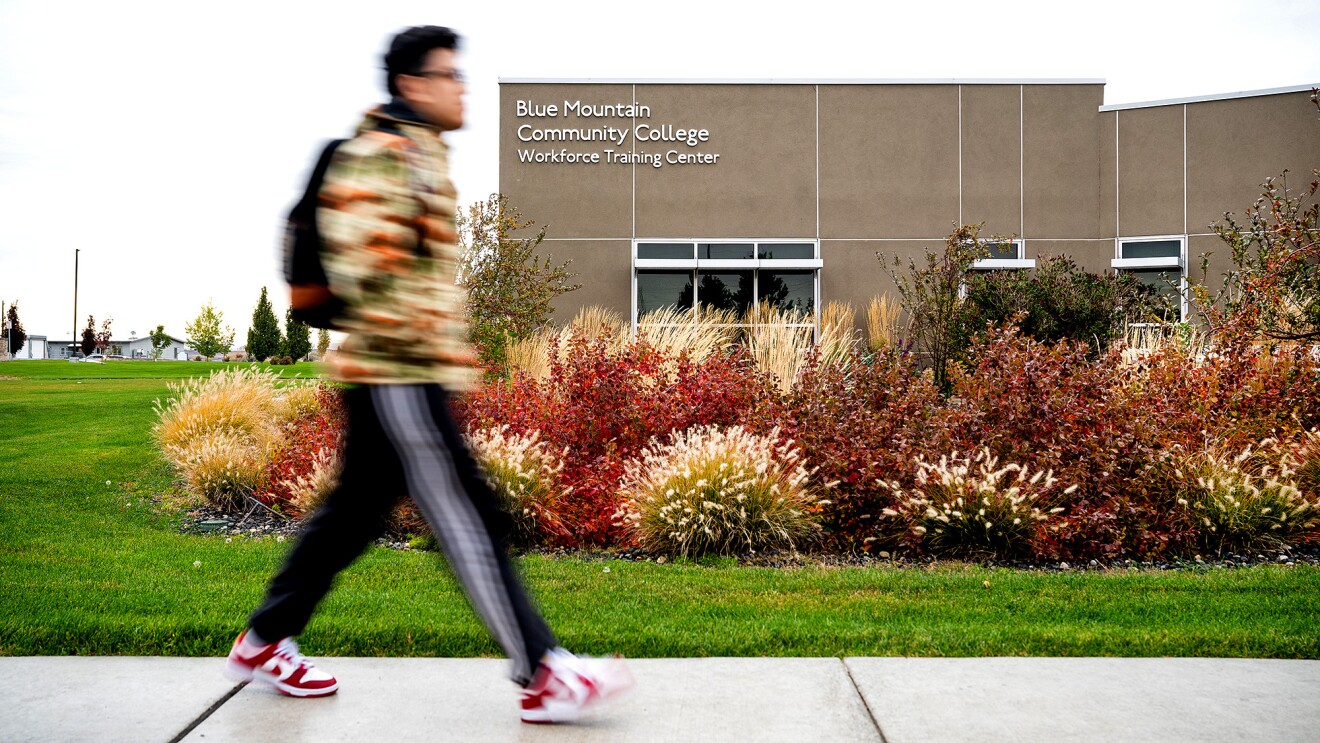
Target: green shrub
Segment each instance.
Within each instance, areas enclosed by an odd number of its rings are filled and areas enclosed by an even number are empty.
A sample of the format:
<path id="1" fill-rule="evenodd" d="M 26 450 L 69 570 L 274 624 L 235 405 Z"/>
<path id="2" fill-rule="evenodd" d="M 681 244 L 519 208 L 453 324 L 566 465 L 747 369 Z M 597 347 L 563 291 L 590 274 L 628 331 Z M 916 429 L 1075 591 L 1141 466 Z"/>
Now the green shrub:
<path id="1" fill-rule="evenodd" d="M 799 449 L 791 443 L 778 444 L 778 428 L 766 436 L 756 436 L 739 426 L 723 429 L 710 425 L 671 433 L 667 443 L 654 442 L 626 465 L 622 492 L 626 501 L 619 515 L 642 546 L 650 551 L 694 557 L 711 553 L 725 555 L 794 546 L 795 541 L 817 534 L 818 509 L 827 504 L 809 483 L 811 472 L 804 466 Z"/>
<path id="2" fill-rule="evenodd" d="M 1039 469 L 1032 475 L 1025 466 L 1010 463 L 1000 467 L 999 460 L 984 447 L 969 455 L 951 454 L 931 463 L 920 457 L 917 462 L 916 486 L 905 494 L 897 482 L 881 483 L 899 496 L 899 507 L 883 511 L 885 515 L 910 529 L 915 541 L 931 552 L 958 555 L 1016 556 L 1029 553 L 1043 523 L 1065 509 L 1060 506 L 1051 507 L 1058 482 L 1051 472 Z M 1070 495 L 1078 488 L 1074 484 L 1057 495 Z"/>
<path id="3" fill-rule="evenodd" d="M 1025 335 L 1046 343 L 1067 339 L 1087 343 L 1094 357 L 1104 351 L 1113 341 L 1122 337 L 1126 323 L 1165 321 L 1162 300 L 1154 289 L 1143 284 L 1131 274 L 1124 273 L 1100 275 L 1082 271 L 1071 259 L 1064 257 L 1042 257 L 1035 271 L 1015 271 L 973 272 L 968 276 L 964 309 L 964 320 L 970 333 L 978 332 L 988 325 L 1001 325 L 1015 320 Z"/>

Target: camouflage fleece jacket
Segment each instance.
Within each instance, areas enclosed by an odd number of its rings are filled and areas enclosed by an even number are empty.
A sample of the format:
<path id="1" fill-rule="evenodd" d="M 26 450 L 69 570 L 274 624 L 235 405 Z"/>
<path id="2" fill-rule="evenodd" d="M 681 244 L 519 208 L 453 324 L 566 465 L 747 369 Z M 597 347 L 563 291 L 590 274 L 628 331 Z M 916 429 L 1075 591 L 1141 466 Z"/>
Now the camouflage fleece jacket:
<path id="1" fill-rule="evenodd" d="M 317 221 L 324 242 L 323 262 L 331 292 L 347 304 L 339 326 L 349 334 L 330 364 L 333 376 L 341 382 L 361 384 L 438 383 L 454 389 L 469 388 L 479 376 L 465 321 L 465 291 L 455 283 L 459 252 L 455 227 L 456 193 L 448 177 L 447 149 L 437 129 L 423 122 L 405 105 L 397 101 L 369 112 L 354 137 L 337 148 L 319 194 Z"/>

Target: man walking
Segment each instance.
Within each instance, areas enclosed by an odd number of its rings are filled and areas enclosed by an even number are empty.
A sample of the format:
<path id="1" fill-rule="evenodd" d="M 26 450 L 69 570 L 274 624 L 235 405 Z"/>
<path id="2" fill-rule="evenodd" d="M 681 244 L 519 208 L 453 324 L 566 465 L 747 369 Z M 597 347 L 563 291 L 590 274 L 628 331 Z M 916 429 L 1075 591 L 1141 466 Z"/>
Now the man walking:
<path id="1" fill-rule="evenodd" d="M 293 307 L 307 307 L 331 299 L 343 305 L 336 322 L 349 336 L 333 359 L 332 374 L 347 385 L 348 429 L 341 484 L 311 521 L 228 655 L 227 672 L 236 679 L 268 682 L 283 694 L 301 698 L 335 694 L 338 681 L 301 656 L 292 638 L 301 633 L 338 572 L 347 567 L 378 536 L 397 499 L 405 492 L 412 496 L 435 533 L 476 612 L 512 661 L 512 679 L 521 686 L 522 720 L 529 722 L 565 722 L 632 683 L 619 660 L 579 658 L 563 650 L 523 589 L 505 552 L 509 521 L 475 465 L 447 408 L 447 390 L 463 390 L 479 377 L 464 320 L 464 295 L 454 278 L 459 256 L 455 228 L 456 194 L 448 178 L 447 147 L 439 135 L 463 125 L 463 78 L 456 65 L 457 35 L 446 27 L 410 27 L 394 38 L 385 59 L 389 103 L 368 112 L 353 138 L 338 147 L 325 174 L 316 214 L 328 287 L 292 287 Z"/>

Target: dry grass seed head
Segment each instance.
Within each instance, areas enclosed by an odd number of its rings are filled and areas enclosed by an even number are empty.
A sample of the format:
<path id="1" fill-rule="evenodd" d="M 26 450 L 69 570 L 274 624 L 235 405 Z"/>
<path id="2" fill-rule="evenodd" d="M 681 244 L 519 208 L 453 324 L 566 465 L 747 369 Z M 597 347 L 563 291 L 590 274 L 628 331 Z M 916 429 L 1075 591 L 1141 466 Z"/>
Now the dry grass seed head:
<path id="1" fill-rule="evenodd" d="M 792 442 L 778 443 L 778 430 L 759 437 L 738 426 L 726 429 L 704 426 L 672 433 L 666 443 L 654 442 L 626 466 L 622 490 L 625 502 L 620 514 L 644 548 L 658 552 L 691 556 L 711 553 L 730 554 L 793 546 L 794 542 L 817 532 L 816 511 L 829 502 L 820 500 L 796 446 Z"/>

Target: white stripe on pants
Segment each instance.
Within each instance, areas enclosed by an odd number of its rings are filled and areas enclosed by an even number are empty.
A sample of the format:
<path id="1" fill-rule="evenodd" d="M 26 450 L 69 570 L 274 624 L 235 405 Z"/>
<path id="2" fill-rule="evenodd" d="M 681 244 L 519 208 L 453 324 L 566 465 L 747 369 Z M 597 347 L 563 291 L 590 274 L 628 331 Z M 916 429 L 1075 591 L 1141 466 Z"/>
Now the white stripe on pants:
<path id="1" fill-rule="evenodd" d="M 433 418 L 424 389 L 414 385 L 378 385 L 369 388 L 379 419 L 403 465 L 409 492 L 432 528 L 475 609 L 513 663 L 513 678 L 529 679 L 534 669 L 501 573 L 491 538 L 480 515 L 465 493 L 456 471 L 453 456 Z"/>

